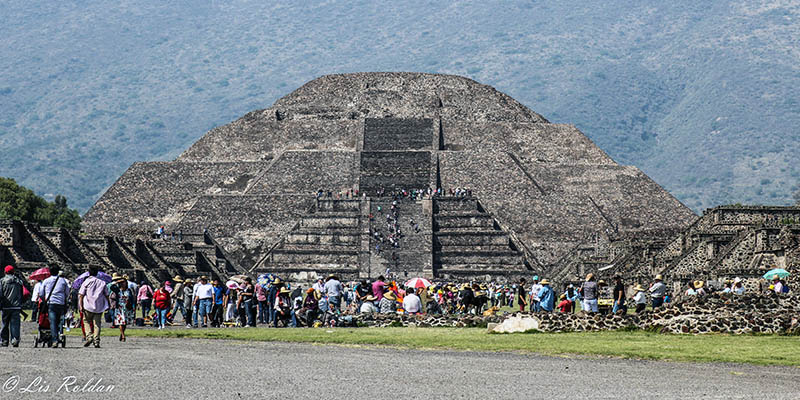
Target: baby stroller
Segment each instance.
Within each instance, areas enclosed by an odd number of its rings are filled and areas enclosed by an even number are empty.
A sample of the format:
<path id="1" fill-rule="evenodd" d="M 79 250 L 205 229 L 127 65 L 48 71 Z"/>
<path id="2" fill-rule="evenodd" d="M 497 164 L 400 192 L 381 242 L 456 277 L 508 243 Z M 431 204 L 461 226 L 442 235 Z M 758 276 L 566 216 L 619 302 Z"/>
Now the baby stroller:
<path id="1" fill-rule="evenodd" d="M 51 322 L 49 319 L 49 314 L 46 305 L 43 305 L 43 301 L 39 298 L 38 305 L 39 310 L 38 317 L 38 331 L 34 338 L 34 347 L 39 347 L 40 343 L 42 347 L 51 347 Z M 60 344 L 63 349 L 65 347 L 66 337 L 62 332 L 56 343 L 56 347 Z"/>

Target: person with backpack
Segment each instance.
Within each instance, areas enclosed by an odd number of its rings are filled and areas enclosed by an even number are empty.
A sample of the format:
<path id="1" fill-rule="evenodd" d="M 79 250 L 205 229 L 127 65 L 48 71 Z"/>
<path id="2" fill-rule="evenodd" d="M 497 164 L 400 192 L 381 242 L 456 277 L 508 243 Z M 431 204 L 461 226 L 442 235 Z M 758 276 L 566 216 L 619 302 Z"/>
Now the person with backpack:
<path id="1" fill-rule="evenodd" d="M 153 305 L 156 311 L 157 317 L 155 322 L 154 320 L 154 326 L 158 324 L 158 329 L 160 330 L 166 327 L 167 319 L 167 315 L 170 309 L 171 303 L 171 294 L 166 288 L 168 282 L 164 282 L 159 289 L 154 292 L 153 297 Z"/>
<path id="2" fill-rule="evenodd" d="M 39 294 L 42 304 L 46 309 L 39 312 L 48 312 L 51 331 L 51 338 L 50 347 L 55 347 L 62 333 L 63 323 L 63 319 L 67 310 L 67 303 L 70 293 L 70 285 L 68 280 L 61 275 L 61 269 L 57 264 L 49 267 L 51 276 L 43 281 L 41 290 Z"/>
<path id="3" fill-rule="evenodd" d="M 4 271 L 5 275 L 0 281 L 0 307 L 2 310 L 2 331 L 0 331 L 0 346 L 7 347 L 10 341 L 11 347 L 18 347 L 20 340 L 20 328 L 22 307 L 24 295 L 24 281 L 14 274 L 15 270 L 11 265 L 5 267 Z"/>

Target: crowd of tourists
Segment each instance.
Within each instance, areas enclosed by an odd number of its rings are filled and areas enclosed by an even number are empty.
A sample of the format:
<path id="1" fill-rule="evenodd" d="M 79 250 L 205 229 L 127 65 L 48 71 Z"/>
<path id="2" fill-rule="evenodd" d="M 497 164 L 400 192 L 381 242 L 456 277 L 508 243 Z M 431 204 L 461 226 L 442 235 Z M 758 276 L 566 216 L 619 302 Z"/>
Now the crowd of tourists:
<path id="1" fill-rule="evenodd" d="M 100 347 L 100 326 L 104 322 L 119 330 L 119 341 L 126 342 L 126 328 L 131 325 L 150 326 L 159 329 L 181 324 L 188 328 L 223 327 L 311 327 L 348 325 L 356 314 L 371 313 L 438 314 L 492 314 L 504 307 L 515 307 L 521 311 L 574 313 L 580 310 L 587 313 L 601 312 L 600 299 L 612 300 L 608 312 L 627 313 L 629 305 L 637 314 L 649 306 L 655 309 L 671 301 L 670 292 L 659 274 L 647 287 L 637 284 L 628 286 L 618 275 L 609 284 L 589 273 L 583 282 L 562 284 L 558 289 L 550 280 L 534 276 L 530 285 L 524 278 L 512 284 L 434 282 L 416 278 L 403 282 L 388 274 L 373 280 L 343 282 L 334 274 L 318 280 L 308 287 L 290 284 L 271 274 L 264 274 L 255 279 L 241 275 L 225 282 L 202 275 L 195 281 L 177 276 L 154 287 L 146 282 L 135 283 L 125 275 L 107 275 L 93 267 L 73 282 L 67 279 L 57 265 L 52 265 L 46 279 L 28 283 L 10 266 L 6 266 L 0 284 L 0 305 L 2 309 L 2 327 L 0 346 L 18 346 L 20 339 L 20 320 L 28 317 L 23 310 L 28 302 L 33 302 L 31 320 L 38 321 L 41 330 L 43 321 L 50 321 L 47 346 L 56 347 L 64 329 L 81 328 L 84 335 L 84 346 Z M 742 279 L 736 278 L 711 287 L 700 281 L 691 281 L 680 296 L 704 296 L 715 290 L 742 296 L 747 290 Z M 775 276 L 771 283 L 760 289 L 786 294 L 790 290 L 782 278 Z"/>

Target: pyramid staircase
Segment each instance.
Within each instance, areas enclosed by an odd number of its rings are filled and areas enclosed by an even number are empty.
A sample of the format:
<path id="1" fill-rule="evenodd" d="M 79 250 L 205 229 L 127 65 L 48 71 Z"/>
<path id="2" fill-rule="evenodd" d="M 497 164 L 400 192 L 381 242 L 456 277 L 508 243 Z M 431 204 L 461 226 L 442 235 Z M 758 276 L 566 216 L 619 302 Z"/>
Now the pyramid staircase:
<path id="1" fill-rule="evenodd" d="M 357 276 L 359 271 L 359 259 L 361 252 L 361 213 L 362 201 L 351 199 L 318 199 L 316 203 L 295 225 L 283 238 L 256 263 L 251 272 L 270 272 L 282 274 L 314 271 L 321 275 L 332 273 L 348 276 Z"/>
<path id="2" fill-rule="evenodd" d="M 507 231 L 501 228 L 491 214 L 486 212 L 475 197 L 439 197 L 434 199 L 433 210 L 433 268 L 435 276 L 448 279 L 456 279 L 485 274 L 498 279 L 506 278 L 510 280 L 530 275 L 532 270 L 523 251 L 516 245 Z"/>

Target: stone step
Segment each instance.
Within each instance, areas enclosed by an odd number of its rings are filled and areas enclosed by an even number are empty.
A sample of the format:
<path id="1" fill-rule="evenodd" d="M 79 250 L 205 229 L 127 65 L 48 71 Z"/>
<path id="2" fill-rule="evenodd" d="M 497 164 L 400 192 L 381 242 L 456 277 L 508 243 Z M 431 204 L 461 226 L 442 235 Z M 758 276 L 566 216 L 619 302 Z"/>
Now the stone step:
<path id="1" fill-rule="evenodd" d="M 302 250 L 326 252 L 341 250 L 342 251 L 360 250 L 360 242 L 356 243 L 328 243 L 324 244 L 316 243 L 303 243 L 291 242 L 293 243 L 286 242 L 280 248 L 280 250 Z"/>
<path id="2" fill-rule="evenodd" d="M 272 263 L 292 263 L 305 264 L 309 263 L 316 264 L 343 264 L 358 265 L 359 259 L 359 254 L 358 250 L 333 250 L 317 249 L 311 250 L 275 249 L 269 256 L 268 261 Z"/>
<path id="3" fill-rule="evenodd" d="M 415 149 L 428 149 L 432 146 L 433 134 L 433 119 L 403 118 L 367 118 L 364 122 L 364 150 L 392 150 Z"/>
<path id="4" fill-rule="evenodd" d="M 436 252 L 434 255 L 434 263 L 441 264 L 516 264 L 522 265 L 524 261 L 522 252 L 507 251 L 473 251 L 451 252 Z"/>
<path id="5" fill-rule="evenodd" d="M 359 212 L 360 210 L 361 200 L 323 199 L 318 199 L 315 212 L 340 212 L 344 211 Z"/>
<path id="6" fill-rule="evenodd" d="M 451 197 L 439 197 L 434 202 L 434 206 L 433 210 L 435 214 L 454 212 L 474 212 L 478 211 L 478 206 L 477 199 L 474 197 L 467 198 Z"/>
<path id="7" fill-rule="evenodd" d="M 473 274 L 477 271 L 484 271 L 501 274 L 511 272 L 522 272 L 527 270 L 523 264 L 482 264 L 472 263 L 470 264 L 434 264 L 434 271 L 439 272 L 460 273 L 458 272 Z"/>
<path id="8" fill-rule="evenodd" d="M 507 242 L 504 244 L 484 244 L 462 245 L 440 245 L 434 244 L 434 250 L 437 251 L 449 253 L 464 253 L 472 251 L 479 252 L 495 252 L 512 251 Z"/>
<path id="9" fill-rule="evenodd" d="M 359 274 L 358 264 L 317 263 L 270 263 L 264 264 L 255 270 L 255 272 L 262 273 L 275 273 L 279 274 L 317 272 L 320 275 L 333 273 L 344 274 Z"/>
<path id="10" fill-rule="evenodd" d="M 474 214 L 454 215 L 443 215 L 441 214 L 434 216 L 434 231 L 461 230 L 469 229 L 476 230 L 482 229 L 485 230 L 491 230 L 495 229 L 493 218 L 489 214 L 473 213 Z"/>
<path id="11" fill-rule="evenodd" d="M 434 245 L 443 246 L 494 245 L 503 245 L 508 247 L 510 240 L 508 234 L 502 231 L 490 230 L 492 231 L 441 231 L 434 233 Z"/>
<path id="12" fill-rule="evenodd" d="M 360 232 L 353 230 L 352 231 L 334 232 L 314 232 L 300 231 L 290 232 L 286 238 L 286 243 L 299 244 L 314 244 L 318 245 L 323 244 L 360 244 Z"/>
<path id="13" fill-rule="evenodd" d="M 316 229 L 337 228 L 358 228 L 359 224 L 359 218 L 354 216 L 324 215 L 317 216 L 313 214 L 302 218 L 300 224 L 300 228 L 312 228 Z"/>

